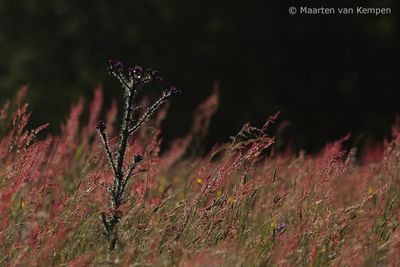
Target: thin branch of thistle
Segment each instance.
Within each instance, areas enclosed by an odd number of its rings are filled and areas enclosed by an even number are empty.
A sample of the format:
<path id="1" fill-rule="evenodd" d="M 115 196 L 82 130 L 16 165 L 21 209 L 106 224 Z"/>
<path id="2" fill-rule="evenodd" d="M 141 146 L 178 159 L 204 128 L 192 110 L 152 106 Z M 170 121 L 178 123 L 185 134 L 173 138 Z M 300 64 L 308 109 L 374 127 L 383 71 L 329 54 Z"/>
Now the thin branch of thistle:
<path id="1" fill-rule="evenodd" d="M 160 98 L 149 107 L 145 113 L 132 128 L 129 129 L 129 134 L 131 135 L 137 132 L 138 128 L 139 130 L 143 124 L 147 122 L 152 115 L 166 102 L 174 95 L 180 92 L 175 87 L 171 87 L 168 91 L 164 91 Z"/>
<path id="2" fill-rule="evenodd" d="M 96 129 L 97 129 L 102 140 L 103 141 L 104 149 L 106 152 L 108 156 L 109 160 L 109 162 L 113 170 L 115 176 L 117 173 L 117 171 L 111 150 L 109 144 L 107 135 L 106 130 L 106 124 L 105 126 L 104 122 L 101 121 L 97 124 Z"/>
<path id="3" fill-rule="evenodd" d="M 135 155 L 133 160 L 125 170 L 124 165 L 129 138 L 137 132 L 163 104 L 167 102 L 173 96 L 181 92 L 173 86 L 163 92 L 159 99 L 150 106 L 147 109 L 143 116 L 136 121 L 134 119 L 135 113 L 140 107 L 137 102 L 137 95 L 144 85 L 154 81 L 161 81 L 157 71 L 149 68 L 144 71 L 141 67 L 137 66 L 128 69 L 127 73 L 124 72 L 124 68 L 122 62 L 114 62 L 110 60 L 108 69 L 110 74 L 118 80 L 124 90 L 124 105 L 122 122 L 119 131 L 119 139 L 115 153 L 109 143 L 105 122 L 99 122 L 96 128 L 102 140 L 104 148 L 114 175 L 113 183 L 107 187 L 107 191 L 110 195 L 110 203 L 113 209 L 111 216 L 101 213 L 101 220 L 104 226 L 106 234 L 110 237 L 110 250 L 114 249 L 118 239 L 116 228 L 121 216 L 119 208 L 126 200 L 124 196 L 126 187 L 129 180 L 132 176 L 135 168 L 143 159 L 143 156 L 139 154 Z"/>

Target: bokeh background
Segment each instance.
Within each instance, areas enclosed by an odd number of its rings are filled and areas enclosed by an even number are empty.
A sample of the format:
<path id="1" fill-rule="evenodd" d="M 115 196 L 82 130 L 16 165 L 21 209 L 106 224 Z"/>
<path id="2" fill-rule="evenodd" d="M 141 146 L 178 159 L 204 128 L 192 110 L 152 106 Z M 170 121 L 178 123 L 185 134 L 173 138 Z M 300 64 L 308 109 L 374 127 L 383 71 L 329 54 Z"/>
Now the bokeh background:
<path id="1" fill-rule="evenodd" d="M 253 1 L 204 0 L 198 1 L 170 0 L 123 1 L 91 0 L 80 1 L 54 0 L 0 0 L 0 101 L 12 97 L 21 85 L 29 84 L 28 100 L 33 111 L 33 124 L 52 122 L 51 131 L 57 131 L 71 104 L 83 95 L 88 100 L 99 83 L 103 83 L 108 106 L 112 97 L 121 97 L 121 88 L 106 72 L 107 59 L 118 59 L 133 65 L 151 66 L 160 70 L 166 86 L 173 84 L 184 90 L 184 94 L 174 101 L 164 128 L 165 140 L 184 135 L 190 126 L 192 113 L 198 104 L 211 93 L 213 81 L 220 81 L 221 106 L 213 121 L 206 144 L 224 141 L 240 129 L 242 124 L 249 121 L 260 126 L 269 115 L 282 110 L 281 121 L 289 122 L 281 135 L 296 148 L 304 148 L 309 151 L 320 149 L 325 142 L 335 140 L 351 132 L 354 140 L 375 141 L 389 135 L 391 126 L 399 109 L 399 0 L 350 2 L 346 1 L 328 1 L 323 4 L 330 7 L 350 7 L 359 4 L 368 7 L 390 7 L 393 14 L 381 16 L 321 16 L 288 15 L 288 8 L 293 5 L 322 6 L 314 1 Z M 148 90 L 150 95 L 155 95 L 158 87 Z"/>

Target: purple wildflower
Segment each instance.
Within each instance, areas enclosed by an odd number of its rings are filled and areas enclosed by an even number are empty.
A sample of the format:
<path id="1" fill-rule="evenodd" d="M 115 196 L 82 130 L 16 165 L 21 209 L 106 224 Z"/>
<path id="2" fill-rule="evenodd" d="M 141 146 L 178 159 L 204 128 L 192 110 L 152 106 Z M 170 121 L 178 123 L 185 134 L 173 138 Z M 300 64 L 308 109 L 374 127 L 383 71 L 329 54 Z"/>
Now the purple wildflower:
<path id="1" fill-rule="evenodd" d="M 133 72 L 139 74 L 143 72 L 143 68 L 140 66 L 134 66 L 133 70 L 135 71 Z"/>
<path id="2" fill-rule="evenodd" d="M 281 223 L 281 225 L 280 223 L 276 229 L 277 233 L 281 233 L 282 232 L 286 229 L 287 225 L 285 223 Z"/>

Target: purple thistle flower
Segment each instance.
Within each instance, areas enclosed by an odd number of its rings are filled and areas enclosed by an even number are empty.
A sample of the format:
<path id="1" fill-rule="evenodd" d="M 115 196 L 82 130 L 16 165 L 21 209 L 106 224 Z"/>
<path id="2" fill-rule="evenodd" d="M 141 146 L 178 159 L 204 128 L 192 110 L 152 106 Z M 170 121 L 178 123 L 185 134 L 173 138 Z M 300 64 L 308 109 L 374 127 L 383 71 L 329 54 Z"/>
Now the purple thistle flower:
<path id="1" fill-rule="evenodd" d="M 143 72 L 143 68 L 140 66 L 134 66 L 133 71 L 134 69 L 134 73 L 142 73 Z"/>
<path id="2" fill-rule="evenodd" d="M 161 81 L 161 77 L 159 76 L 159 72 L 156 70 L 151 70 L 150 74 L 151 76 L 154 80 Z"/>
<path id="3" fill-rule="evenodd" d="M 115 75 L 117 72 L 120 73 L 123 71 L 124 67 L 122 63 L 123 62 L 118 61 L 114 63 L 114 61 L 113 60 L 109 60 L 109 64 L 108 69 L 109 74 Z"/>
<path id="4" fill-rule="evenodd" d="M 109 74 L 117 77 L 121 81 L 119 82 L 125 83 L 126 87 L 130 83 L 133 91 L 134 86 L 136 90 L 140 90 L 140 85 L 144 85 L 153 81 L 162 81 L 162 79 L 159 75 L 159 73 L 157 70 L 150 68 L 144 70 L 141 66 L 137 65 L 133 67 L 129 67 L 127 74 L 123 73 L 124 69 L 124 66 L 122 62 L 118 61 L 109 60 L 109 64 L 108 68 Z M 163 92 L 171 96 L 180 93 L 181 91 L 172 86 L 167 90 Z"/>
<path id="5" fill-rule="evenodd" d="M 124 68 L 123 64 L 121 63 L 123 62 L 117 61 L 115 64 L 115 68 L 118 72 L 122 72 Z"/>
<path id="6" fill-rule="evenodd" d="M 281 225 L 280 223 L 276 229 L 277 233 L 283 232 L 286 228 L 288 226 L 284 223 L 281 223 Z"/>

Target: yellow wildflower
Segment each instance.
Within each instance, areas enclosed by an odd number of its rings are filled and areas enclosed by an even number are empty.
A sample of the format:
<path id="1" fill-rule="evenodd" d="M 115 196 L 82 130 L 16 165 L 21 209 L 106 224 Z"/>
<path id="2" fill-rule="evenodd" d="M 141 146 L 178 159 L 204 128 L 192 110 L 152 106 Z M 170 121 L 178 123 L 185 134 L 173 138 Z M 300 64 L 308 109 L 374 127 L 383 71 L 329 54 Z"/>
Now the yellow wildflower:
<path id="1" fill-rule="evenodd" d="M 374 193 L 373 187 L 369 186 L 368 189 L 368 194 L 371 195 Z"/>
<path id="2" fill-rule="evenodd" d="M 202 185 L 204 182 L 205 181 L 201 178 L 196 178 L 195 180 L 197 184 Z"/>
<path id="3" fill-rule="evenodd" d="M 21 209 L 26 209 L 27 208 L 29 203 L 27 202 L 29 201 L 23 200 L 20 202 L 20 205 Z"/>
<path id="4" fill-rule="evenodd" d="M 163 185 L 160 185 L 158 188 L 158 192 L 161 193 L 163 193 L 165 189 Z"/>
<path id="5" fill-rule="evenodd" d="M 167 177 L 165 176 L 161 176 L 159 182 L 161 185 L 165 185 L 167 182 Z"/>
<path id="6" fill-rule="evenodd" d="M 179 176 L 175 176 L 173 179 L 173 184 L 177 184 L 181 181 L 181 177 Z"/>

